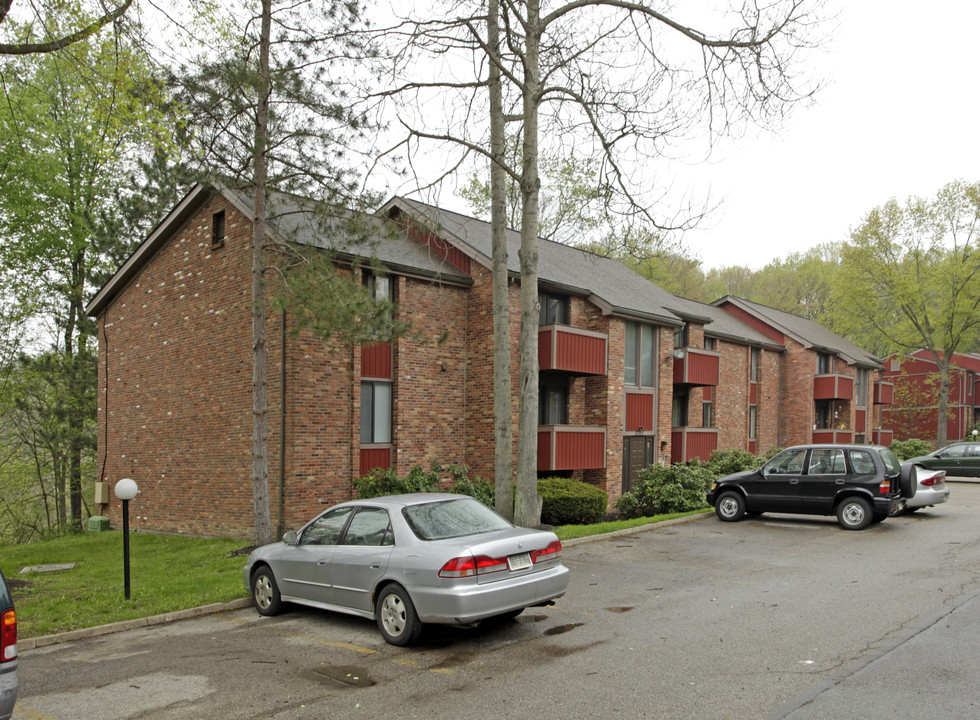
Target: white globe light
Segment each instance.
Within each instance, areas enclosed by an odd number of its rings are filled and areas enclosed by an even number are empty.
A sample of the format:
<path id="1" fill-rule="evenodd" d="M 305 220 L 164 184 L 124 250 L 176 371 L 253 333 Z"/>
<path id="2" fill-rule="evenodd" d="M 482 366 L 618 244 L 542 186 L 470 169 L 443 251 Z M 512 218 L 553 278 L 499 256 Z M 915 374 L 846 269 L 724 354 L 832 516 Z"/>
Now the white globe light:
<path id="1" fill-rule="evenodd" d="M 117 482 L 114 487 L 114 493 L 119 500 L 131 500 L 136 497 L 138 490 L 137 484 L 133 479 L 125 478 Z"/>

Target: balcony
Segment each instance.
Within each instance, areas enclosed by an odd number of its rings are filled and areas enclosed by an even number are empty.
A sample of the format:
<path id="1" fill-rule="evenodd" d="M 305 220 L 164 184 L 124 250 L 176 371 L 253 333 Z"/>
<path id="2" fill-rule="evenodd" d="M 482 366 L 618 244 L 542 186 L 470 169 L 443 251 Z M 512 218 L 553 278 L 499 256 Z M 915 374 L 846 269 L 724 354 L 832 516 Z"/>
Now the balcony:
<path id="1" fill-rule="evenodd" d="M 875 382 L 873 389 L 874 393 L 873 400 L 874 404 L 879 405 L 889 405 L 893 404 L 894 398 L 894 384 L 887 382 Z"/>
<path id="2" fill-rule="evenodd" d="M 539 329 L 539 365 L 541 371 L 558 370 L 583 375 L 605 375 L 607 371 L 607 335 L 579 329 L 568 326 L 554 324 L 543 326 Z"/>
<path id="3" fill-rule="evenodd" d="M 853 432 L 848 429 L 819 429 L 812 432 L 812 443 L 817 444 L 848 444 L 853 442 Z"/>
<path id="4" fill-rule="evenodd" d="M 718 428 L 674 427 L 671 433 L 671 463 L 685 462 L 697 458 L 706 462 L 718 447 Z"/>
<path id="5" fill-rule="evenodd" d="M 673 366 L 673 385 L 712 386 L 718 386 L 719 379 L 720 353 L 689 347 L 681 348 L 681 357 L 674 357 Z"/>
<path id="6" fill-rule="evenodd" d="M 814 400 L 851 400 L 853 397 L 853 388 L 854 382 L 853 378 L 847 376 L 834 374 L 814 376 Z"/>
<path id="7" fill-rule="evenodd" d="M 538 437 L 537 469 L 544 472 L 572 470 L 605 469 L 606 432 L 604 427 L 572 426 L 539 426 Z"/>

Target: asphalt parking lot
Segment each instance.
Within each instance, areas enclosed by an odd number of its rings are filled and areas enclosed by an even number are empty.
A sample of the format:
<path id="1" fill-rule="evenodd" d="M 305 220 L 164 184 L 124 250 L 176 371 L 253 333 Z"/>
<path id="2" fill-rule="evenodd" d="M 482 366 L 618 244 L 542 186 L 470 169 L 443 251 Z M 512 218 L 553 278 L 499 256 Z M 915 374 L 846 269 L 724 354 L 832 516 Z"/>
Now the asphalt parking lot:
<path id="1" fill-rule="evenodd" d="M 834 519 L 772 515 L 728 525 L 711 517 L 584 543 L 569 543 L 563 558 L 572 570 L 571 590 L 554 608 L 530 609 L 518 620 L 471 629 L 430 628 L 414 649 L 387 646 L 369 621 L 301 609 L 276 618 L 262 618 L 249 608 L 22 651 L 20 702 L 15 718 L 35 720 L 214 718 L 511 718 L 540 717 L 592 718 L 598 712 L 632 718 L 867 718 L 976 717 L 980 702 L 975 625 L 980 619 L 980 484 L 955 483 L 949 503 L 855 533 L 839 530 Z"/>

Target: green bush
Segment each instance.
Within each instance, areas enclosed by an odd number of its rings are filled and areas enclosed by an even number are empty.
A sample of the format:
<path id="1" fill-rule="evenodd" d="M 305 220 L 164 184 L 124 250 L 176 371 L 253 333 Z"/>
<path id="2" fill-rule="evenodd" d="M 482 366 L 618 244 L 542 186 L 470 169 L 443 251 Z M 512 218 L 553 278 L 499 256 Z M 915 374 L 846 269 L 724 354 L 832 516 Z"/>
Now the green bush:
<path id="1" fill-rule="evenodd" d="M 608 494 L 603 490 L 591 484 L 568 478 L 553 477 L 538 479 L 538 491 L 543 500 L 541 522 L 551 525 L 589 524 L 601 521 L 605 517 L 608 500 Z"/>
<path id="2" fill-rule="evenodd" d="M 623 518 L 645 517 L 661 514 L 692 511 L 708 507 L 705 495 L 716 477 L 706 464 L 699 463 L 675 464 L 665 468 L 657 465 L 646 468 L 639 472 L 639 481 L 632 491 L 623 495 L 615 505 Z"/>
<path id="3" fill-rule="evenodd" d="M 425 471 L 421 465 L 415 465 L 410 470 L 407 476 L 401 477 L 392 469 L 386 469 L 376 468 L 364 477 L 355 479 L 353 483 L 357 498 L 369 498 L 390 495 L 419 492 L 438 492 L 439 476 L 436 471 Z M 433 466 L 439 468 L 438 463 Z"/>
<path id="4" fill-rule="evenodd" d="M 448 492 L 469 495 L 488 507 L 493 508 L 495 503 L 494 494 L 494 484 L 490 481 L 477 476 L 470 477 L 468 467 L 464 464 L 453 463 L 443 469 L 452 477 L 452 483 Z"/>
<path id="5" fill-rule="evenodd" d="M 919 439 L 911 439 L 904 441 L 894 441 L 889 447 L 901 461 L 927 454 L 933 451 L 935 447 L 933 443 Z"/>
<path id="6" fill-rule="evenodd" d="M 731 449 L 713 451 L 706 466 L 716 477 L 720 477 L 747 470 L 753 469 L 762 465 L 767 458 L 761 455 L 755 455 L 747 451 Z"/>

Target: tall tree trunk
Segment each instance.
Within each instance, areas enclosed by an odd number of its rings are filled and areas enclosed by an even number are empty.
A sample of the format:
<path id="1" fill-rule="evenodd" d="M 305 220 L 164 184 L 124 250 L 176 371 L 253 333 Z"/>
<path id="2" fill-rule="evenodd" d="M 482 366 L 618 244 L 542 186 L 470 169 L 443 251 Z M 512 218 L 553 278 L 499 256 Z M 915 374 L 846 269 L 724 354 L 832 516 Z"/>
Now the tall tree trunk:
<path id="1" fill-rule="evenodd" d="M 488 45 L 490 53 L 489 75 L 491 143 L 491 208 L 494 356 L 494 389 L 495 507 L 498 513 L 509 519 L 514 519 L 513 476 L 513 439 L 511 381 L 511 362 L 507 232 L 506 187 L 507 179 L 504 167 L 506 144 L 500 61 L 499 0 L 490 0 L 488 14 Z"/>
<path id="2" fill-rule="evenodd" d="M 253 153 L 254 217 L 252 240 L 252 344 L 253 366 L 253 465 L 252 474 L 254 513 L 254 543 L 258 546 L 272 541 L 271 528 L 269 490 L 268 429 L 268 402 L 266 304 L 264 274 L 267 213 L 266 202 L 267 163 L 266 152 L 268 141 L 270 74 L 271 0 L 262 0 L 262 7 L 258 81 L 258 96 Z"/>
<path id="3" fill-rule="evenodd" d="M 82 356 L 85 348 L 84 335 L 78 339 L 78 352 L 76 352 L 74 335 L 78 319 L 83 311 L 83 301 L 85 254 L 83 250 L 77 252 L 72 260 L 71 271 L 72 275 L 69 299 L 68 317 L 65 329 L 65 355 L 62 371 L 66 373 L 69 391 L 67 417 L 69 441 L 68 474 L 67 478 L 70 513 L 67 527 L 70 532 L 81 532 L 82 514 L 82 437 L 84 421 L 79 404 L 83 402 L 84 384 L 79 376 L 81 370 L 78 359 Z"/>
<path id="4" fill-rule="evenodd" d="M 532 528 L 540 524 L 540 510 L 537 492 L 537 442 L 539 367 L 537 350 L 539 317 L 538 280 L 538 229 L 540 180 L 538 172 L 538 111 L 540 83 L 539 72 L 539 54 L 541 31 L 539 0 L 530 0 L 527 4 L 527 30 L 523 93 L 524 133 L 523 137 L 521 249 L 519 253 L 521 273 L 521 333 L 520 352 L 517 492 L 515 500 L 515 524 Z"/>
<path id="5" fill-rule="evenodd" d="M 947 435 L 949 410 L 948 406 L 950 387 L 950 358 L 944 355 L 941 361 L 938 362 L 938 366 L 940 379 L 939 388 L 937 414 L 937 448 L 945 447 L 948 441 Z"/>

